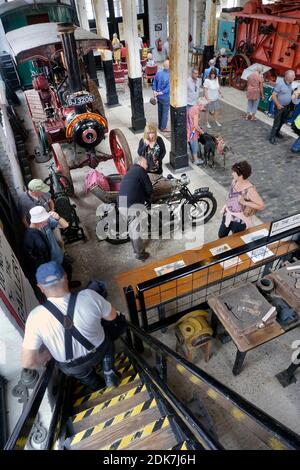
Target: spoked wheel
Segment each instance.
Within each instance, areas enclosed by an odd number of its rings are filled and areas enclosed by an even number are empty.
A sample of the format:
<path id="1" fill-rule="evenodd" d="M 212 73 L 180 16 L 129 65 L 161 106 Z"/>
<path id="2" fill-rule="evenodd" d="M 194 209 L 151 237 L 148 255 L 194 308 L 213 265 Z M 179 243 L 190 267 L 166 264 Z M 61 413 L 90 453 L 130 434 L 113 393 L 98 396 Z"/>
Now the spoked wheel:
<path id="1" fill-rule="evenodd" d="M 75 191 L 74 190 L 74 186 L 72 180 L 71 173 L 67 161 L 66 157 L 64 153 L 60 144 L 55 142 L 52 146 L 53 157 L 58 173 L 63 177 L 60 182 L 65 189 L 68 196 L 73 196 Z M 68 181 L 68 183 L 65 182 Z"/>
<path id="2" fill-rule="evenodd" d="M 198 196 L 198 197 L 194 196 L 196 200 L 195 200 L 194 204 L 189 204 L 188 215 L 188 219 L 193 222 L 198 224 L 201 223 L 205 224 L 213 217 L 216 212 L 217 206 L 217 202 L 213 195 Z"/>
<path id="3" fill-rule="evenodd" d="M 237 89 L 244 90 L 246 87 L 247 82 L 241 78 L 244 70 L 249 67 L 251 63 L 248 57 L 244 54 L 236 54 L 232 59 L 231 63 L 230 84 L 232 86 Z"/>
<path id="4" fill-rule="evenodd" d="M 132 158 L 131 152 L 126 138 L 123 133 L 120 129 L 114 129 L 110 131 L 109 139 L 111 151 L 114 162 L 119 174 L 125 175 L 128 170 L 133 163 Z"/>

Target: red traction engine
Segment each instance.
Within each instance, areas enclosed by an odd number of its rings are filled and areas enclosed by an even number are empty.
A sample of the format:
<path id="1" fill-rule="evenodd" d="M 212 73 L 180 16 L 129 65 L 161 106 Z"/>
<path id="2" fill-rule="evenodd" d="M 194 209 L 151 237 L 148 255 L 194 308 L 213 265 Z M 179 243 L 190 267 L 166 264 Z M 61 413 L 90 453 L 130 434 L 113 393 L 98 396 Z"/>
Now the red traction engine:
<path id="1" fill-rule="evenodd" d="M 232 71 L 231 69 L 230 83 L 234 88 L 242 89 L 246 87 L 246 82 L 241 79 L 243 71 L 253 63 L 261 63 L 271 68 L 269 79 L 274 80 L 279 75 L 283 75 L 287 70 L 292 69 L 295 71 L 297 78 L 300 78 L 300 0 L 280 0 L 270 4 L 263 4 L 261 0 L 250 0 L 245 5 L 242 11 L 238 12 L 232 13 L 237 19 L 236 42 L 236 53 L 231 62 Z"/>

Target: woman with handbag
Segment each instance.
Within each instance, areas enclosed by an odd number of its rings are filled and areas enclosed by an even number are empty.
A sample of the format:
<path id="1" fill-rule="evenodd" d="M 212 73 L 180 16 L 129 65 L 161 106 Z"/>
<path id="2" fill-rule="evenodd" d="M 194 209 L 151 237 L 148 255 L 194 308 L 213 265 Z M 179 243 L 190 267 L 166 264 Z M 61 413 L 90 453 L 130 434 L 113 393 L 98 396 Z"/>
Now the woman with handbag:
<path id="1" fill-rule="evenodd" d="M 159 136 L 157 136 L 157 128 L 155 124 L 150 123 L 145 126 L 144 132 L 144 138 L 140 140 L 138 150 L 137 152 L 139 156 L 142 156 L 146 158 L 148 164 L 148 168 L 147 172 L 149 173 L 161 175 L 163 171 L 162 170 L 162 161 L 166 154 L 166 150 L 165 145 L 163 139 Z"/>
<path id="2" fill-rule="evenodd" d="M 121 51 L 122 45 L 116 33 L 114 33 L 113 36 L 112 44 L 113 48 L 113 53 L 114 61 L 119 64 L 121 60 Z"/>
<path id="3" fill-rule="evenodd" d="M 253 215 L 258 211 L 264 209 L 264 204 L 255 187 L 248 179 L 251 175 L 252 171 L 250 164 L 246 161 L 241 161 L 243 162 L 235 163 L 232 167 L 232 175 L 233 179 L 225 205 L 222 210 L 223 217 L 219 231 L 219 238 L 223 238 L 229 235 L 230 232 L 237 233 L 245 230 L 249 228 L 253 225 L 252 220 Z"/>

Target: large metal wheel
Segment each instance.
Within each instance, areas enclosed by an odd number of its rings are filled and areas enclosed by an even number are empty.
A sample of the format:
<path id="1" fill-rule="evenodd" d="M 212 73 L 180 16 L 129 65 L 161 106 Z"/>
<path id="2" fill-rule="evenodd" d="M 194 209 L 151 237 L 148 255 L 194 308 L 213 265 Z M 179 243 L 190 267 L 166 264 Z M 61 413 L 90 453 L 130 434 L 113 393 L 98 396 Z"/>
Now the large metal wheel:
<path id="1" fill-rule="evenodd" d="M 126 138 L 123 133 L 120 129 L 114 129 L 110 131 L 109 137 L 110 147 L 113 159 L 116 167 L 119 174 L 125 175 L 128 170 L 133 163 L 132 158 L 131 152 Z"/>
<path id="2" fill-rule="evenodd" d="M 243 71 L 251 65 L 251 63 L 248 57 L 244 54 L 236 54 L 232 59 L 230 64 L 231 66 L 230 81 L 230 85 L 235 88 L 240 90 L 244 90 L 246 87 L 247 82 L 241 78 Z"/>
<path id="3" fill-rule="evenodd" d="M 74 188 L 71 175 L 70 169 L 68 165 L 66 157 L 64 153 L 60 144 L 55 142 L 52 146 L 52 150 L 54 162 L 58 172 L 59 173 L 65 178 L 69 181 L 68 189 L 67 187 L 66 189 L 67 191 L 70 196 L 74 195 Z M 64 187 L 65 185 L 65 179 L 62 179 L 61 183 Z"/>

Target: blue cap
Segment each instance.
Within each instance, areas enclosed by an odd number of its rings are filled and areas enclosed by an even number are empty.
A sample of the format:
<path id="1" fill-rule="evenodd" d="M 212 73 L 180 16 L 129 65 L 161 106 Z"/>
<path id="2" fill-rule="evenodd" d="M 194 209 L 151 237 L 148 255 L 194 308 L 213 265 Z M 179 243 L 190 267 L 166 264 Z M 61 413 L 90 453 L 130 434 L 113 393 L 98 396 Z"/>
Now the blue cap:
<path id="1" fill-rule="evenodd" d="M 38 284 L 45 286 L 45 287 L 54 285 L 60 281 L 63 277 L 64 275 L 64 271 L 61 265 L 54 261 L 53 261 L 40 265 L 36 272 L 36 279 Z"/>

